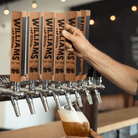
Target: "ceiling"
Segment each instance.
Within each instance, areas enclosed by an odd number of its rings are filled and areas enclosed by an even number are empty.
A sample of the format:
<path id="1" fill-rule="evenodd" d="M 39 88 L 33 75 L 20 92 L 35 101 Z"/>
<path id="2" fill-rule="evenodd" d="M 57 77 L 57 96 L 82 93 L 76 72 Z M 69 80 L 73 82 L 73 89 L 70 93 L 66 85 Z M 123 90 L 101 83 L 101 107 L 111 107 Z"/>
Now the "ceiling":
<path id="1" fill-rule="evenodd" d="M 0 0 L 0 5 L 4 4 L 15 1 L 16 0 Z"/>
<path id="2" fill-rule="evenodd" d="M 25 0 L 0 0 L 0 5 L 2 5 L 2 4 L 13 3 L 13 2 L 17 2 L 17 1 L 25 1 Z M 96 2 L 96 1 L 100 1 L 100 0 L 76 0 L 74 2 L 77 1 L 78 4 L 78 6 L 79 4 L 83 4 L 84 3 Z M 54 0 L 56 2 L 56 1 L 60 1 L 60 0 Z M 47 0 L 47 1 L 51 1 L 51 0 Z M 67 0 L 67 1 L 70 1 L 70 0 Z M 38 1 L 38 0 L 35 0 Z M 71 1 L 72 4 L 72 1 Z M 41 1 L 39 0 L 39 1 Z M 32 1 L 33 1 L 33 0 Z"/>

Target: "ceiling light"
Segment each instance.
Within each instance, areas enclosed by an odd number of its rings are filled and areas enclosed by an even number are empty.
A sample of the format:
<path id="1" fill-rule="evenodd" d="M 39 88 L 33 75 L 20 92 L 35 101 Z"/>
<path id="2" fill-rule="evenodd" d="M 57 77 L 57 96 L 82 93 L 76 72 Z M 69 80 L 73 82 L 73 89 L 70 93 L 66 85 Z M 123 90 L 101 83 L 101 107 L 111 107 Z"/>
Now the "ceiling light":
<path id="1" fill-rule="evenodd" d="M 90 21 L 90 25 L 94 25 L 94 20 L 92 18 Z"/>
<path id="2" fill-rule="evenodd" d="M 60 1 L 65 2 L 67 0 L 62 0 Z"/>
<path id="3" fill-rule="evenodd" d="M 110 15 L 110 20 L 113 21 L 117 20 L 116 19 L 116 16 L 112 15 L 111 17 Z"/>
<path id="4" fill-rule="evenodd" d="M 131 9 L 132 11 L 136 11 L 137 9 L 137 7 L 136 6 L 132 6 Z"/>
<path id="5" fill-rule="evenodd" d="M 37 8 L 37 4 L 36 1 L 33 1 L 32 6 L 32 8 Z"/>
<path id="6" fill-rule="evenodd" d="M 5 7 L 4 14 L 7 15 L 9 14 L 9 10 L 8 7 Z"/>

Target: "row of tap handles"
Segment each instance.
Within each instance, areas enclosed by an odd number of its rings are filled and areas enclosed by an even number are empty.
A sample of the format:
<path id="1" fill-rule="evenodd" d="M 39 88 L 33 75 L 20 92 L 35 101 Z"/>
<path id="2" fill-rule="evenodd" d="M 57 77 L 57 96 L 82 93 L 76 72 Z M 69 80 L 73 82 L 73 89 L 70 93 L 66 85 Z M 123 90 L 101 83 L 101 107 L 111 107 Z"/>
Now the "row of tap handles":
<path id="1" fill-rule="evenodd" d="M 59 96 L 61 95 L 65 95 L 68 104 L 70 107 L 72 103 L 71 98 L 71 94 L 75 94 L 76 100 L 80 108 L 81 107 L 83 106 L 82 101 L 81 94 L 84 93 L 85 93 L 87 101 L 91 106 L 93 103 L 92 92 L 94 92 L 94 94 L 98 102 L 99 103 L 103 102 L 101 101 L 100 90 L 104 90 L 105 86 L 102 83 L 102 77 L 100 73 L 96 71 L 96 75 L 95 80 L 93 74 L 94 69 L 93 68 L 89 66 L 88 69 L 88 76 L 86 80 L 74 82 L 59 82 L 47 81 L 47 80 L 39 82 L 38 86 L 37 84 L 36 86 L 36 81 L 32 80 L 30 81 L 26 80 L 20 83 L 18 82 L 14 82 L 13 85 L 10 86 L 10 88 L 0 87 L 0 97 L 2 96 L 6 96 L 10 99 L 14 109 L 16 115 L 17 117 L 21 116 L 19 107 L 18 102 L 19 99 L 23 99 L 25 98 L 28 104 L 30 111 L 31 115 L 35 113 L 35 110 L 33 102 L 33 98 L 40 97 L 44 108 L 45 112 L 48 112 L 50 110 L 48 105 L 47 98 L 49 96 L 53 96 L 54 99 L 57 107 L 59 110 L 61 107 L 61 105 Z M 10 81 L 6 78 L 2 80 L 1 78 L 0 78 L 3 83 Z"/>

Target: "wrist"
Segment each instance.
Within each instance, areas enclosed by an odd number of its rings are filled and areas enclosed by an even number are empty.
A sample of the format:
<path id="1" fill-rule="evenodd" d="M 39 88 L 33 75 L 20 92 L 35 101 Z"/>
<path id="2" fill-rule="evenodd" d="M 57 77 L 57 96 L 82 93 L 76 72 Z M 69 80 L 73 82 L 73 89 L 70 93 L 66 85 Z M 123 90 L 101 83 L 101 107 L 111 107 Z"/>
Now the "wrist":
<path id="1" fill-rule="evenodd" d="M 84 55 L 83 56 L 85 60 L 90 59 L 92 59 L 94 55 L 96 52 L 96 48 L 90 44 L 89 44 L 88 48 Z"/>

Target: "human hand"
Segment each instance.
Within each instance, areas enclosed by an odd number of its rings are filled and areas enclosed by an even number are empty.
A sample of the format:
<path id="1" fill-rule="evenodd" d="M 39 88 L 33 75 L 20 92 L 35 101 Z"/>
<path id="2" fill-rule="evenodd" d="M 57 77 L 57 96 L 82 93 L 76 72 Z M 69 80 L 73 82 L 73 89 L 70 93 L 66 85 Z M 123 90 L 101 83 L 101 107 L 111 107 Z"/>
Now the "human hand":
<path id="1" fill-rule="evenodd" d="M 91 44 L 89 42 L 78 28 L 75 27 L 68 24 L 65 25 L 65 30 L 62 31 L 62 33 L 64 37 L 72 42 L 73 46 L 68 42 L 66 40 L 65 45 L 65 47 L 67 51 L 72 52 L 78 56 L 81 57 L 85 56 L 90 48 L 91 48 Z M 75 50 L 74 48 L 75 46 Z"/>
<path id="2" fill-rule="evenodd" d="M 102 136 L 101 136 L 91 129 L 90 130 L 90 135 L 91 137 L 92 138 L 102 138 Z M 71 136 L 66 136 L 66 138 L 83 138 L 81 137 Z M 90 138 L 90 137 L 83 137 L 84 138 Z"/>

